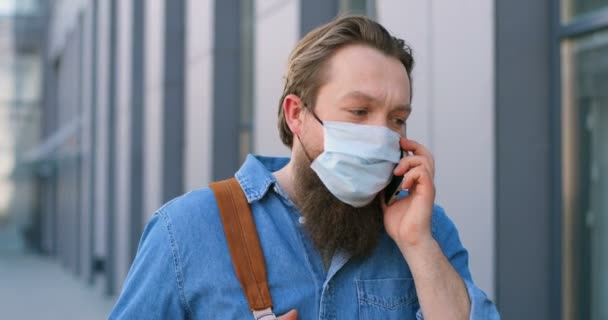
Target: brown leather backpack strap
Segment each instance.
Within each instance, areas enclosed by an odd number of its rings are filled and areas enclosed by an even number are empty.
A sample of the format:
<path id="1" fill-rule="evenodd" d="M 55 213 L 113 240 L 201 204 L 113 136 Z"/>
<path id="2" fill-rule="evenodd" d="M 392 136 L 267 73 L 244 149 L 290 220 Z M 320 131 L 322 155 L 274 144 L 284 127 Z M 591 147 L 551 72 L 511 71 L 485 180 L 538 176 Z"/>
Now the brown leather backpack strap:
<path id="1" fill-rule="evenodd" d="M 271 313 L 272 302 L 268 285 L 265 262 L 255 223 L 246 197 L 239 183 L 234 177 L 223 181 L 210 183 L 210 187 L 214 193 L 221 217 L 225 234 L 235 271 L 247 298 L 250 307 L 254 312 L 254 316 L 262 311 Z"/>

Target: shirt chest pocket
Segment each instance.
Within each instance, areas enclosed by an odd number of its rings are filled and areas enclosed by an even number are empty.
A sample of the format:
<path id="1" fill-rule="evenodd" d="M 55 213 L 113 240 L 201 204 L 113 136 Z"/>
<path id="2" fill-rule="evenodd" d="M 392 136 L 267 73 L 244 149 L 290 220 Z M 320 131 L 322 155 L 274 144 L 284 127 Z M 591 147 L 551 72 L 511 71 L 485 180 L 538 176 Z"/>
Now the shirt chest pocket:
<path id="1" fill-rule="evenodd" d="M 391 279 L 357 280 L 356 281 L 359 309 L 359 320 L 373 320 L 377 319 L 388 320 L 394 319 L 407 320 L 416 320 L 415 314 L 419 306 L 414 284 L 413 279 L 401 278 L 393 278 Z"/>

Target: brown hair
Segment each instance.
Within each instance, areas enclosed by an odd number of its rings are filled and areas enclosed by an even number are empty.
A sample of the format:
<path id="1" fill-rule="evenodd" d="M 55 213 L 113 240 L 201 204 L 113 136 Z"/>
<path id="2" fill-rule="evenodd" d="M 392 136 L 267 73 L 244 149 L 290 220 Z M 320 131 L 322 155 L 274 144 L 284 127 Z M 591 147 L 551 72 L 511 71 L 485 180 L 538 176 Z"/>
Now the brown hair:
<path id="1" fill-rule="evenodd" d="M 325 64 L 337 50 L 348 45 L 359 44 L 370 46 L 391 57 L 398 59 L 403 65 L 410 79 L 414 63 L 411 48 L 401 39 L 394 37 L 381 25 L 375 21 L 363 16 L 343 16 L 336 19 L 311 31 L 300 40 L 289 56 L 283 93 L 279 102 L 278 118 L 278 124 L 281 140 L 286 146 L 291 147 L 293 142 L 293 134 L 289 128 L 286 121 L 283 108 L 283 102 L 286 96 L 290 94 L 298 95 L 307 107 L 313 108 L 318 90 L 324 83 L 323 73 Z"/>

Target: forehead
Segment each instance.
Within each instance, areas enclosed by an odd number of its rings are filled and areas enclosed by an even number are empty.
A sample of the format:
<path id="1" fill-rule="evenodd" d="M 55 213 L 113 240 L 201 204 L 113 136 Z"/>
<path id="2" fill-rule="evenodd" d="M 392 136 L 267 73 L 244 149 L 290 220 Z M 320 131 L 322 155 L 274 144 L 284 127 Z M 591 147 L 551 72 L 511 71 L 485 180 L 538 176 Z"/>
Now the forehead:
<path id="1" fill-rule="evenodd" d="M 351 45 L 340 49 L 328 60 L 325 85 L 320 88 L 319 95 L 323 92 L 336 96 L 340 96 L 349 92 L 356 91 L 362 92 L 375 98 L 393 104 L 410 104 L 410 79 L 404 66 L 396 57 L 388 56 L 376 49 L 365 45 Z"/>

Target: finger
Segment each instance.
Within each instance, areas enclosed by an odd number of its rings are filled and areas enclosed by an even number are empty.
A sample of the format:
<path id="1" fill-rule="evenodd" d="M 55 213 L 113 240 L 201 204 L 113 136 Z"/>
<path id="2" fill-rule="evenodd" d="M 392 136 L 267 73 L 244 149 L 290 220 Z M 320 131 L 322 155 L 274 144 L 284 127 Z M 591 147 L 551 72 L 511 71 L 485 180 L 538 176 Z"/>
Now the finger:
<path id="1" fill-rule="evenodd" d="M 287 313 L 277 318 L 279 320 L 297 320 L 298 316 L 297 310 L 293 309 Z"/>
<path id="2" fill-rule="evenodd" d="M 432 169 L 431 165 L 426 157 L 422 156 L 408 156 L 400 160 L 400 163 L 396 167 L 393 172 L 396 176 L 400 176 L 405 174 L 409 170 L 417 166 L 422 166 L 426 168 L 432 174 Z"/>
<path id="3" fill-rule="evenodd" d="M 418 185 L 427 185 L 432 186 L 432 181 L 430 178 L 429 174 L 423 167 L 419 166 L 412 169 L 405 174 L 402 184 L 402 189 L 410 190 Z"/>
<path id="4" fill-rule="evenodd" d="M 413 140 L 401 137 L 399 143 L 400 141 L 400 147 L 404 150 L 410 151 L 414 153 L 416 155 L 430 155 L 430 152 L 421 144 Z"/>
<path id="5" fill-rule="evenodd" d="M 414 155 L 418 155 L 426 157 L 429 159 L 431 166 L 434 170 L 434 159 L 432 155 L 428 149 L 421 144 L 420 144 L 415 141 L 404 138 L 400 138 L 400 146 L 403 150 L 412 152 Z"/>

